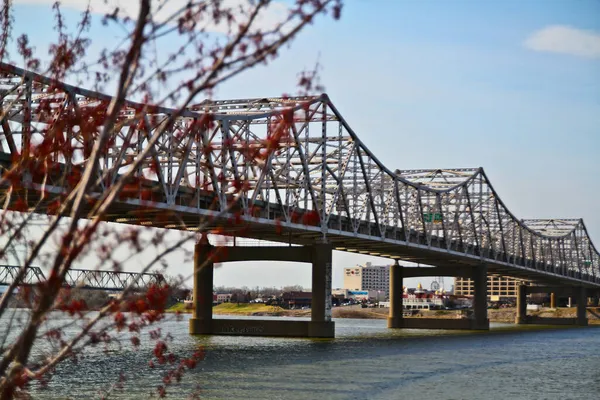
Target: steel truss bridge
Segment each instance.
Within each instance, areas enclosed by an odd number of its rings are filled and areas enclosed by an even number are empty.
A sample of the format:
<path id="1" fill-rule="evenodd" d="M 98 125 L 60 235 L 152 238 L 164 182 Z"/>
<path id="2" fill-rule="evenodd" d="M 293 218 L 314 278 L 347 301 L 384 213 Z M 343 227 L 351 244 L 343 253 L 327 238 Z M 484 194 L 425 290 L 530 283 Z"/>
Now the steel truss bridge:
<path id="1" fill-rule="evenodd" d="M 89 195 L 97 197 L 117 181 L 135 158 L 143 157 L 143 165 L 135 172 L 139 189 L 115 202 L 107 218 L 114 222 L 192 231 L 215 229 L 229 235 L 296 244 L 307 244 L 326 241 L 339 250 L 400 259 L 448 268 L 449 276 L 453 266 L 487 265 L 489 273 L 519 277 L 543 283 L 600 288 L 600 256 L 581 219 L 520 219 L 513 215 L 501 199 L 482 168 L 404 170 L 386 167 L 364 144 L 324 93 L 316 97 L 264 98 L 202 102 L 185 110 L 151 146 L 151 137 L 176 110 L 128 102 L 120 112 L 121 128 L 112 136 L 107 154 L 100 161 L 97 185 Z M 89 148 L 94 138 L 80 133 L 78 126 L 84 115 L 106 111 L 110 96 L 61 83 L 11 65 L 0 64 L 0 103 L 1 107 L 0 156 L 6 170 L 27 144 L 43 144 L 50 140 L 59 141 L 54 157 L 63 170 L 86 164 L 84 152 L 65 152 L 64 147 Z M 33 173 L 22 177 L 23 190 L 13 192 L 12 199 L 25 199 L 30 208 L 39 200 L 43 181 L 45 193 L 64 193 L 63 181 L 49 173 Z M 212 124 L 199 124 L 209 114 Z M 10 188 L 6 185 L 0 188 L 5 194 Z"/>
<path id="2" fill-rule="evenodd" d="M 128 287 L 133 283 L 132 289 L 135 291 L 143 290 L 154 284 L 160 284 L 164 283 L 164 279 L 162 275 L 158 274 L 108 271 L 77 269 L 70 269 L 67 273 L 64 286 L 74 288 L 93 289 L 111 291 L 121 291 Z M 42 270 L 38 267 L 28 267 L 25 276 L 20 285 L 33 286 L 47 281 Z M 0 285 L 9 285 L 13 282 L 21 267 L 8 265 L 0 265 Z"/>

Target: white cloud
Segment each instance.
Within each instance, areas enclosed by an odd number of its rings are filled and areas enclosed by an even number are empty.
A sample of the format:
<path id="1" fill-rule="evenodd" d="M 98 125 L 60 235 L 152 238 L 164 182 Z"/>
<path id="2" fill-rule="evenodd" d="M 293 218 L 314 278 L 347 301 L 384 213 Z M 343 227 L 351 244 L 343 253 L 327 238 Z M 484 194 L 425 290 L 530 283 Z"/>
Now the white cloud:
<path id="1" fill-rule="evenodd" d="M 572 27 L 560 25 L 552 25 L 544 28 L 534 33 L 525 40 L 524 46 L 535 51 L 559 53 L 590 58 L 600 58 L 600 33 L 578 29 Z"/>
<path id="2" fill-rule="evenodd" d="M 135 0 L 89 0 L 90 8 L 92 13 L 101 15 L 112 14 L 117 7 L 119 8 L 119 16 L 134 19 L 137 17 L 139 10 L 139 1 Z M 265 30 L 273 28 L 288 16 L 288 9 L 286 5 L 281 2 L 273 2 L 261 11 L 253 25 L 257 29 Z M 189 2 L 189 0 L 152 0 L 152 4 L 151 8 L 154 13 L 154 20 L 158 22 L 162 22 L 185 7 Z M 251 5 L 248 0 L 225 0 L 221 3 L 223 8 L 230 8 L 235 11 L 234 15 L 244 16 L 249 14 L 247 11 Z M 88 0 L 60 0 L 61 8 L 83 11 L 87 8 Z M 227 32 L 227 27 L 225 23 L 217 25 L 212 21 L 208 21 L 205 25 L 207 31 L 218 32 Z M 56 0 L 19 0 L 18 4 L 44 5 L 50 7 L 54 4 Z M 242 18 L 237 22 L 242 22 L 246 18 Z"/>

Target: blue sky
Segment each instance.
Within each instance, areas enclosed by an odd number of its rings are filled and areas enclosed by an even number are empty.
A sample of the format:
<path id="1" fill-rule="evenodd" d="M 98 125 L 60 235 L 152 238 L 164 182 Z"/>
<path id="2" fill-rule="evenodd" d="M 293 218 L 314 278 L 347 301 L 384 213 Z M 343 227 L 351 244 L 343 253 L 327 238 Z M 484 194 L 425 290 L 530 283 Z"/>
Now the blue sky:
<path id="1" fill-rule="evenodd" d="M 294 92 L 297 72 L 312 67 L 317 61 L 322 65 L 321 80 L 332 100 L 367 146 L 390 168 L 484 167 L 494 186 L 513 213 L 522 218 L 583 217 L 596 244 L 600 247 L 600 214 L 598 210 L 600 185 L 600 2 L 593 0 L 465 1 L 373 1 L 347 0 L 340 21 L 321 18 L 305 32 L 268 67 L 260 67 L 232 80 L 216 91 L 215 98 L 265 97 Z M 267 264 L 228 264 L 215 273 L 216 285 L 310 285 L 310 266 Z M 51 32 L 52 21 L 47 0 L 27 0 L 28 6 L 16 1 L 15 34 L 27 31 L 40 50 Z M 342 284 L 341 268 L 371 259 L 337 252 L 334 257 L 334 287 Z M 111 34 L 98 30 L 91 32 L 99 43 L 110 42 Z"/>

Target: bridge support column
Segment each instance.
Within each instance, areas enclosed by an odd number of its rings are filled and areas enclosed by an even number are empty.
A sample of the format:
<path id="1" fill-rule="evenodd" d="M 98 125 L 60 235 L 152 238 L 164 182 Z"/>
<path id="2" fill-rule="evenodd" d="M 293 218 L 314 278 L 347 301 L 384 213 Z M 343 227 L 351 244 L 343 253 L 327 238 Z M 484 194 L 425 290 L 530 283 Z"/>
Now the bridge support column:
<path id="1" fill-rule="evenodd" d="M 587 314 L 587 297 L 586 288 L 582 287 L 576 289 L 577 301 L 577 325 L 582 326 L 587 326 L 588 322 L 586 312 Z"/>
<path id="2" fill-rule="evenodd" d="M 212 247 L 205 238 L 202 243 L 197 244 L 195 248 L 194 265 L 194 313 L 189 324 L 189 333 L 194 334 L 272 336 L 334 338 L 334 323 L 331 319 L 331 306 L 332 246 L 328 244 L 317 244 L 312 246 L 258 247 L 249 246 L 231 247 Z M 212 318 L 213 280 L 214 254 L 218 254 L 218 262 L 251 261 L 267 260 L 272 261 L 284 261 L 312 263 L 312 297 L 311 320 L 260 320 L 256 319 L 244 320 Z"/>
<path id="3" fill-rule="evenodd" d="M 403 328 L 403 267 L 396 262 L 394 265 L 390 266 L 389 274 L 390 296 L 390 308 L 388 320 L 387 322 L 388 328 Z"/>
<path id="4" fill-rule="evenodd" d="M 212 305 L 213 307 L 213 275 L 214 267 L 212 258 L 213 248 L 207 241 L 196 243 L 194 252 L 193 303 L 194 309 L 192 318 L 189 321 L 189 330 L 190 334 L 211 334 L 213 330 Z"/>
<path id="5" fill-rule="evenodd" d="M 556 295 L 553 291 L 550 295 L 550 308 L 555 309 L 556 307 Z"/>
<path id="6" fill-rule="evenodd" d="M 515 319 L 517 324 L 557 325 L 575 325 L 586 326 L 588 322 L 586 316 L 587 298 L 588 292 L 586 288 L 582 287 L 560 286 L 548 286 L 536 285 L 528 286 L 522 285 L 518 287 L 517 304 L 517 314 Z M 551 293 L 551 305 L 556 305 L 556 300 L 560 295 L 576 301 L 577 310 L 575 318 L 555 317 L 541 317 L 535 314 L 527 316 L 526 295 L 529 293 Z"/>
<path id="7" fill-rule="evenodd" d="M 527 308 L 526 297 L 527 295 L 526 286 L 522 284 L 518 286 L 517 293 L 517 302 L 516 313 L 515 324 L 527 324 Z"/>
<path id="8" fill-rule="evenodd" d="M 317 244 L 312 247 L 312 290 L 311 313 L 311 321 L 308 330 L 308 337 L 334 337 L 334 323 L 331 319 L 331 315 L 332 301 L 331 297 L 332 279 L 332 246 L 329 244 Z"/>
<path id="9" fill-rule="evenodd" d="M 473 273 L 474 293 L 473 301 L 474 315 L 474 324 L 472 328 L 478 330 L 489 330 L 489 321 L 487 313 L 487 265 L 480 265 L 474 269 Z"/>

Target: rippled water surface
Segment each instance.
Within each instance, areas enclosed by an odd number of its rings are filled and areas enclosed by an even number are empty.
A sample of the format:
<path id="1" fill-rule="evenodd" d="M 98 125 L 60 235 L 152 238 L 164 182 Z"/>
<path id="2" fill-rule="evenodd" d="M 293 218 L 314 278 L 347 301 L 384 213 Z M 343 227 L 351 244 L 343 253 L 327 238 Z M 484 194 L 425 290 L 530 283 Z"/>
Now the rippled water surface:
<path id="1" fill-rule="evenodd" d="M 472 334 L 461 332 L 414 330 L 393 331 L 387 329 L 385 320 L 336 320 L 336 340 L 322 340 L 219 336 L 211 337 L 191 337 L 187 332 L 188 322 L 184 320 L 163 322 L 161 328 L 172 335 L 171 349 L 180 354 L 191 354 L 200 344 L 206 347 L 206 359 L 195 369 L 186 374 L 182 382 L 169 390 L 169 398 L 185 398 L 188 393 L 199 389 L 202 399 L 431 399 L 600 399 L 600 328 L 574 328 L 550 330 L 513 329 L 507 325 L 493 324 L 492 332 Z M 113 393 L 111 398 L 146 398 L 161 381 L 162 371 L 148 366 L 151 350 L 149 342 L 136 351 L 126 344 L 123 349 L 106 352 L 99 348 L 91 350 L 88 355 L 77 363 L 66 363 L 59 368 L 47 389 L 31 388 L 34 398 L 48 399 L 97 397 L 101 391 L 116 381 L 121 372 L 127 377 L 124 389 Z"/>

